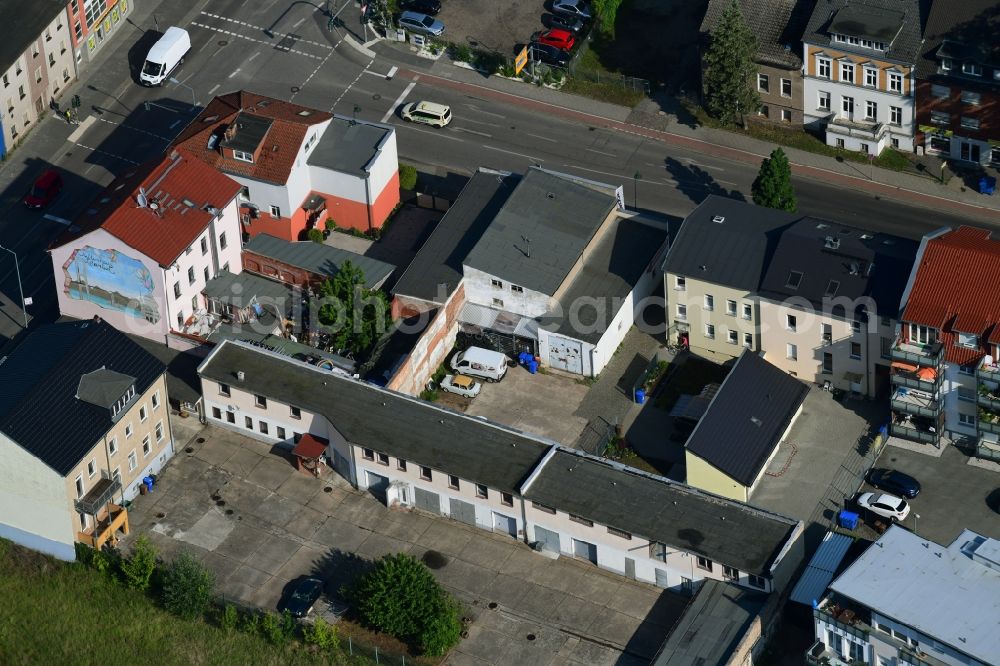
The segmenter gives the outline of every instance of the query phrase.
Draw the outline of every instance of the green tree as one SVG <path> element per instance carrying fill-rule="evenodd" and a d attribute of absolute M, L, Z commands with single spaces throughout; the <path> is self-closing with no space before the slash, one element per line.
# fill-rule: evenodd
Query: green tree
<path fill-rule="evenodd" d="M 710 35 L 710 44 L 705 56 L 704 88 L 706 108 L 711 115 L 725 123 L 733 123 L 739 120 L 746 129 L 746 117 L 760 106 L 760 100 L 753 85 L 753 79 L 757 69 L 754 61 L 757 50 L 757 39 L 746 23 L 741 13 L 737 0 L 733 0 L 725 10 L 716 28 Z"/>
<path fill-rule="evenodd" d="M 399 183 L 401 188 L 408 191 L 412 191 L 416 186 L 418 176 L 416 168 L 407 164 L 399 164 Z"/>
<path fill-rule="evenodd" d="M 326 280 L 320 287 L 320 307 L 318 313 L 319 322 L 330 330 L 335 348 L 349 350 L 358 356 L 371 348 L 385 330 L 389 309 L 388 299 L 382 291 L 364 288 L 365 278 L 362 270 L 349 261 L 345 261 L 339 268 L 337 274 L 331 279 Z"/>
<path fill-rule="evenodd" d="M 312 624 L 305 624 L 302 631 L 304 642 L 308 645 L 315 645 L 324 650 L 335 650 L 339 648 L 340 643 L 336 625 L 332 626 L 325 621 L 322 617 L 317 617 Z"/>
<path fill-rule="evenodd" d="M 209 603 L 214 585 L 214 575 L 185 550 L 173 560 L 165 572 L 163 583 L 163 603 L 167 610 L 185 619 L 195 619 L 204 613 Z"/>
<path fill-rule="evenodd" d="M 428 655 L 437 656 L 444 654 L 458 641 L 461 630 L 457 604 L 441 587 L 424 564 L 409 554 L 393 554 L 381 558 L 370 572 L 361 577 L 349 593 L 362 619 L 372 626 L 417 646 Z"/>
<path fill-rule="evenodd" d="M 778 147 L 769 156 L 763 160 L 758 174 L 752 184 L 752 198 L 756 205 L 792 212 L 797 211 L 797 201 L 791 179 L 791 170 L 789 161 L 782 148 Z"/>
<path fill-rule="evenodd" d="M 144 591 L 148 590 L 152 576 L 156 567 L 157 549 L 144 534 L 136 542 L 132 555 L 128 560 L 124 560 L 121 567 L 127 586 L 133 589 Z"/>
<path fill-rule="evenodd" d="M 309 240 L 318 243 L 322 244 L 324 242 L 323 231 L 317 228 L 313 228 L 308 230 L 307 235 Z"/>
<path fill-rule="evenodd" d="M 595 15 L 599 20 L 600 29 L 603 34 L 612 37 L 614 36 L 617 11 L 622 3 L 622 0 L 593 0 L 592 5 Z"/>

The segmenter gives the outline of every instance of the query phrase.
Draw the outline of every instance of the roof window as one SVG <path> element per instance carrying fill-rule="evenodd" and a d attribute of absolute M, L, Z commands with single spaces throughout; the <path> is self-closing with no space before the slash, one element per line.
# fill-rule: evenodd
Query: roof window
<path fill-rule="evenodd" d="M 789 277 L 786 282 L 786 287 L 793 289 L 798 289 L 799 286 L 803 277 L 803 273 L 799 271 L 790 271 Z"/>

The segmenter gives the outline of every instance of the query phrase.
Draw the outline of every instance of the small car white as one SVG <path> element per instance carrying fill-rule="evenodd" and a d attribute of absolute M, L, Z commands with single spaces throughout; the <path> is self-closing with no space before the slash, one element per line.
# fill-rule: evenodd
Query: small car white
<path fill-rule="evenodd" d="M 452 119 L 451 109 L 446 105 L 425 101 L 420 101 L 405 105 L 401 112 L 401 116 L 405 121 L 426 124 L 441 128 L 449 124 Z"/>
<path fill-rule="evenodd" d="M 907 517 L 910 511 L 910 506 L 904 499 L 887 493 L 877 493 L 866 492 L 859 496 L 856 501 L 860 507 L 866 509 L 879 516 L 886 518 L 902 521 Z"/>
<path fill-rule="evenodd" d="M 445 391 L 470 398 L 476 397 L 481 392 L 481 384 L 475 381 L 470 377 L 463 375 L 447 375 L 441 380 L 440 388 Z"/>

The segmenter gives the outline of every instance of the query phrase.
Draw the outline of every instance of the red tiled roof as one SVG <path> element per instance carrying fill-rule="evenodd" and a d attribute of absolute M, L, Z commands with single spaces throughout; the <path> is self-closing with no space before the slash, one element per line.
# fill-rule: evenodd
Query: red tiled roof
<path fill-rule="evenodd" d="M 300 439 L 292 451 L 293 455 L 306 459 L 314 459 L 319 457 L 325 453 L 328 447 L 329 441 L 323 438 L 306 433 Z"/>
<path fill-rule="evenodd" d="M 74 225 L 54 241 L 50 247 L 60 247 L 100 227 L 164 267 L 172 265 L 176 259 L 206 228 L 215 215 L 205 208 L 222 209 L 232 201 L 241 189 L 239 183 L 199 161 L 186 152 L 175 150 L 161 159 L 149 162 L 113 181 Z M 151 205 L 143 207 L 138 204 L 141 187 L 146 199 Z"/>
<path fill-rule="evenodd" d="M 984 355 L 987 350 L 958 347 L 952 343 L 956 332 L 975 334 L 982 340 L 998 341 L 1000 335 L 1000 240 L 994 239 L 988 230 L 964 226 L 927 241 L 903 315 L 903 320 L 939 329 L 946 351 L 946 360 L 956 364 L 969 364 Z"/>
<path fill-rule="evenodd" d="M 200 159 L 223 172 L 283 185 L 287 182 L 292 167 L 309 127 L 331 119 L 333 114 L 244 91 L 239 91 L 216 97 L 208 105 L 174 141 L 171 146 L 184 148 Z M 209 149 L 209 139 L 214 133 L 221 135 L 242 110 L 259 117 L 273 120 L 262 142 L 264 147 L 253 164 L 225 157 L 216 142 L 215 148 Z"/>

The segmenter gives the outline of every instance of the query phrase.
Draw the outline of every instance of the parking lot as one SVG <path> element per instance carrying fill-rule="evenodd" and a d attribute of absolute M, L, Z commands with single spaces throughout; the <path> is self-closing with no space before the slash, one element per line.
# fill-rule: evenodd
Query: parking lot
<path fill-rule="evenodd" d="M 194 553 L 216 576 L 216 594 L 242 604 L 273 610 L 291 582 L 305 575 L 319 575 L 328 581 L 327 592 L 333 594 L 370 560 L 389 553 L 407 552 L 421 558 L 431 548 L 444 555 L 444 565 L 433 571 L 438 580 L 463 603 L 473 620 L 468 636 L 448 658 L 448 664 L 647 664 L 682 611 L 688 599 L 599 570 L 588 563 L 564 558 L 552 560 L 537 554 L 521 542 L 442 518 L 388 509 L 369 495 L 358 492 L 334 473 L 318 480 L 296 471 L 284 455 L 238 433 L 207 427 L 167 465 L 151 495 L 138 497 L 129 512 L 133 531 L 122 544 L 127 548 L 141 534 L 147 534 L 167 560 L 184 548 Z M 330 606 L 320 603 L 315 610 L 331 619 Z"/>
<path fill-rule="evenodd" d="M 515 46 L 527 44 L 534 32 L 544 29 L 542 17 L 549 3 L 542 0 L 510 0 L 506 3 L 493 0 L 443 0 L 441 12 L 435 17 L 446 25 L 443 38 L 449 42 L 468 45 L 473 48 L 499 53 L 511 59 L 515 53 Z"/>

